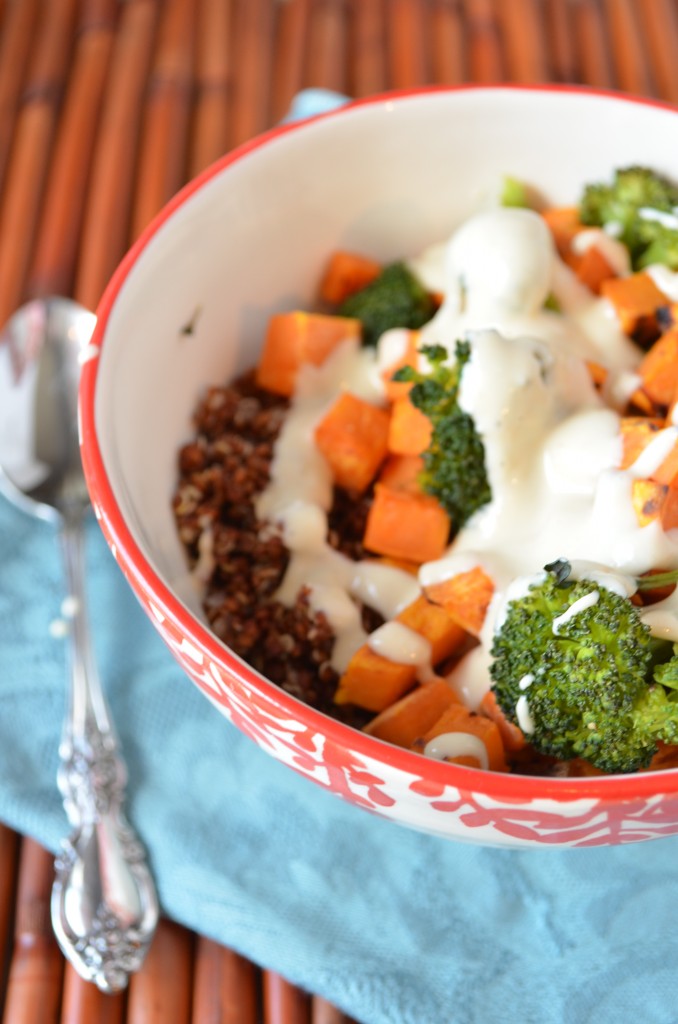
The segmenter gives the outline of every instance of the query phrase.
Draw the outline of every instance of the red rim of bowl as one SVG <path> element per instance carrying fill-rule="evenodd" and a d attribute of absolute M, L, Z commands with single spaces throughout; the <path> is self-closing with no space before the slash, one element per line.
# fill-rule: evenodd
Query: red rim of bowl
<path fill-rule="evenodd" d="M 492 772 L 440 762 L 383 742 L 342 723 L 303 703 L 241 662 L 209 629 L 193 617 L 149 563 L 130 532 L 120 512 L 102 458 L 95 423 L 96 388 L 99 358 L 83 363 L 80 396 L 83 462 L 90 494 L 107 527 L 110 542 L 116 546 L 118 560 L 130 583 L 155 601 L 169 619 L 177 623 L 183 633 L 237 679 L 338 744 L 440 786 L 453 786 L 463 791 L 484 792 L 498 800 L 529 802 L 538 798 L 562 801 L 585 798 L 629 800 L 662 792 L 678 792 L 678 769 L 610 776 L 598 776 L 567 779 Z M 358 107 L 383 104 L 436 94 L 479 93 L 555 93 L 604 98 L 625 104 L 644 105 L 678 112 L 678 107 L 662 101 L 580 86 L 549 84 L 530 86 L 503 83 L 486 85 L 434 86 L 380 93 L 298 121 L 281 124 L 234 149 L 184 186 L 160 211 L 121 261 L 100 301 L 92 344 L 99 348 L 103 343 L 108 320 L 121 288 L 144 249 L 173 213 L 215 176 L 286 133 L 306 131 L 316 122 L 345 116 Z"/>

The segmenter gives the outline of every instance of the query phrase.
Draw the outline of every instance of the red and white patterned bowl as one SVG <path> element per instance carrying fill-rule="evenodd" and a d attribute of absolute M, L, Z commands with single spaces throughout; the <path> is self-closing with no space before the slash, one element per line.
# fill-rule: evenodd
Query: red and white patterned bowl
<path fill-rule="evenodd" d="M 344 799 L 406 825 L 458 840 L 510 846 L 558 845 L 585 846 L 638 841 L 678 833 L 678 771 L 566 780 L 497 774 L 442 763 L 385 744 L 311 710 L 257 674 L 212 635 L 200 611 L 197 595 L 185 585 L 186 570 L 171 511 L 177 449 L 191 434 L 190 416 L 204 386 L 223 381 L 254 364 L 269 315 L 276 311 L 310 303 L 326 254 L 342 246 L 386 260 L 414 253 L 443 238 L 506 173 L 533 184 L 553 203 L 573 203 L 583 182 L 607 176 L 614 168 L 640 162 L 675 176 L 678 147 L 678 111 L 659 104 L 579 89 L 496 87 L 423 90 L 369 99 L 301 124 L 286 125 L 230 153 L 174 197 L 123 261 L 100 304 L 96 331 L 83 368 L 81 398 L 82 453 L 93 505 L 114 555 L 163 639 L 195 684 L 240 729 L 277 759 Z"/>

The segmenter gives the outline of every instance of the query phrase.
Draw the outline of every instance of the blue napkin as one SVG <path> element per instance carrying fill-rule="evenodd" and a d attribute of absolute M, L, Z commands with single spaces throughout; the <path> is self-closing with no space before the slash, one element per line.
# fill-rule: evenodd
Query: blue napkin
<path fill-rule="evenodd" d="M 96 652 L 129 767 L 128 812 L 149 851 L 165 914 L 338 1004 L 363 1024 L 488 1024 L 497 1020 L 511 1024 L 675 1023 L 678 881 L 678 837 L 625 847 L 514 851 L 457 844 L 411 831 L 346 804 L 274 761 L 230 725 L 183 675 L 127 587 L 94 521 L 87 536 L 88 584 Z M 0 820 L 56 851 L 67 826 L 55 782 L 58 743 L 65 700 L 65 641 L 50 634 L 64 595 L 56 534 L 50 525 L 30 519 L 0 498 Z"/>

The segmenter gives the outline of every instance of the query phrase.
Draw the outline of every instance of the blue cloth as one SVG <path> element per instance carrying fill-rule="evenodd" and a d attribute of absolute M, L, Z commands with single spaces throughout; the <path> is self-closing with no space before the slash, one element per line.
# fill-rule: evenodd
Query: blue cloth
<path fill-rule="evenodd" d="M 224 720 L 180 671 L 127 587 L 93 520 L 87 533 L 88 585 L 97 657 L 129 766 L 128 811 L 149 851 L 165 914 L 332 1000 L 363 1024 L 484 1024 L 496 1021 L 525 1024 L 627 1024 L 670 1024 L 677 1020 L 675 907 L 678 903 L 678 837 L 618 848 L 510 851 L 457 844 L 404 829 L 346 804 L 271 759 Z M 64 641 L 50 636 L 50 623 L 59 617 L 63 590 L 58 545 L 53 527 L 30 519 L 0 499 L 0 819 L 56 851 L 67 826 L 54 778 L 65 691 Z"/>

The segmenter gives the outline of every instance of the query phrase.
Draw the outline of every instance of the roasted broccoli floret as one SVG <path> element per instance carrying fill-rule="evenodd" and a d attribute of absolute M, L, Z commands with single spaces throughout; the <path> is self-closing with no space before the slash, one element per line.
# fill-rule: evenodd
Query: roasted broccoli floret
<path fill-rule="evenodd" d="M 374 281 L 349 297 L 339 306 L 338 313 L 343 316 L 357 318 L 362 322 L 364 342 L 369 345 L 374 345 L 385 331 L 394 328 L 417 329 L 431 319 L 436 309 L 435 302 L 429 293 L 402 262 L 387 265 Z"/>
<path fill-rule="evenodd" d="M 424 467 L 420 479 L 421 486 L 428 493 L 436 497 L 450 515 L 456 531 L 478 510 L 492 499 L 485 463 L 485 449 L 471 416 L 458 406 L 458 393 L 462 370 L 470 357 L 470 348 L 467 342 L 458 341 L 456 346 L 455 360 L 451 365 L 447 363 L 448 353 L 442 345 L 424 346 L 422 351 L 431 366 L 431 373 L 423 373 L 410 367 L 404 367 L 396 372 L 395 379 L 415 382 L 410 394 L 411 402 L 428 417 L 433 427 L 430 445 L 423 454 Z"/>
<path fill-rule="evenodd" d="M 611 226 L 617 236 L 628 247 L 633 268 L 640 269 L 653 263 L 662 263 L 674 269 L 678 268 L 678 221 L 674 218 L 678 203 L 678 187 L 660 175 L 646 168 L 634 166 L 616 171 L 612 184 L 598 183 L 589 185 L 585 188 L 579 207 L 579 216 L 582 223 L 594 226 Z"/>
<path fill-rule="evenodd" d="M 631 601 L 588 580 L 573 582 L 551 566 L 542 581 L 532 585 L 524 596 L 509 602 L 504 620 L 494 638 L 491 669 L 492 685 L 497 701 L 508 718 L 522 729 L 531 745 L 540 752 L 564 760 L 580 757 L 607 773 L 628 773 L 647 766 L 661 741 L 678 743 L 678 659 L 667 642 L 654 639 Z"/>

